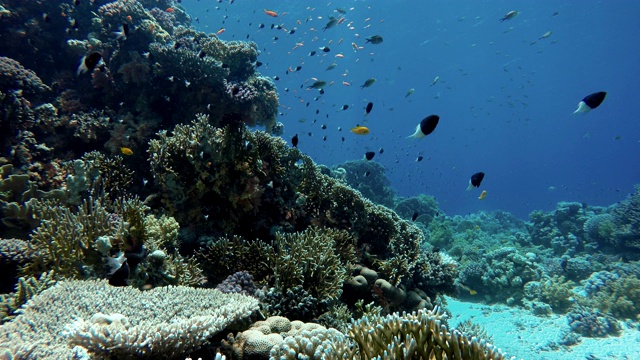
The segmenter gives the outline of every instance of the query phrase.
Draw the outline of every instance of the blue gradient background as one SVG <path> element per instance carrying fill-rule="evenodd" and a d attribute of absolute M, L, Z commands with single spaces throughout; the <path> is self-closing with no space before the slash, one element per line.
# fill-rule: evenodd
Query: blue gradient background
<path fill-rule="evenodd" d="M 284 138 L 288 140 L 296 133 L 300 136 L 299 148 L 319 163 L 330 165 L 362 158 L 365 152 L 383 147 L 386 152 L 373 158 L 384 166 L 398 195 L 412 196 L 422 193 L 434 195 L 447 215 L 464 214 L 475 211 L 501 209 L 525 219 L 532 210 L 552 210 L 558 201 L 577 201 L 595 205 L 609 205 L 625 198 L 640 181 L 640 125 L 638 116 L 640 75 L 640 20 L 640 1 L 552 1 L 518 2 L 496 1 L 352 1 L 330 2 L 306 1 L 209 1 L 183 0 L 182 4 L 195 20 L 194 26 L 211 34 L 224 26 L 223 40 L 254 40 L 261 51 L 259 71 L 265 76 L 276 77 L 282 113 L 277 120 L 285 124 Z M 406 140 L 421 119 L 432 113 L 442 117 L 436 131 L 423 140 Z M 581 98 L 597 91 L 609 92 L 601 107 L 584 115 L 571 116 Z M 346 22 L 325 31 L 321 30 L 337 7 L 347 8 Z M 465 192 L 470 175 L 480 170 L 487 173 L 481 188 Z M 306 90 L 313 77 L 333 83 L 320 98 L 317 90 Z M 366 125 L 372 133 L 359 137 L 348 130 L 357 124 Z M 365 37 L 377 34 L 385 39 L 381 45 L 365 44 Z M 521 13 L 512 20 L 500 22 L 500 18 L 512 9 Z M 361 90 L 360 86 L 370 76 L 379 80 L 372 87 Z M 269 28 L 272 23 L 296 30 L 295 34 Z M 286 14 L 272 19 L 261 10 L 270 9 Z M 363 108 L 369 100 L 374 103 L 373 111 L 365 117 Z M 286 75 L 286 70 L 302 64 L 302 70 Z M 484 201 L 477 200 L 481 189 L 489 193 Z M 324 71 L 334 60 L 339 64 L 333 71 Z M 549 38 L 537 40 L 546 31 L 554 32 Z M 328 45 L 332 52 L 324 53 L 317 48 Z M 405 98 L 408 89 L 415 88 L 415 94 Z M 345 111 L 336 111 L 345 103 L 351 107 Z M 353 51 L 353 42 L 365 49 Z M 418 155 L 424 155 L 423 162 L 415 162 Z M 318 52 L 314 57 L 307 56 L 312 49 Z M 441 81 L 430 86 L 437 75 Z M 301 41 L 304 46 L 293 49 Z"/>

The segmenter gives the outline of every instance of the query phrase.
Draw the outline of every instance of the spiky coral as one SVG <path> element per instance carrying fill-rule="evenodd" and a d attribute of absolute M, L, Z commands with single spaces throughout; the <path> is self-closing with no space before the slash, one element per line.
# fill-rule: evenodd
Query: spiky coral
<path fill-rule="evenodd" d="M 270 260 L 274 270 L 275 283 L 276 289 L 283 292 L 296 286 L 303 286 L 313 297 L 324 300 L 336 300 L 342 292 L 342 285 L 346 278 L 346 266 L 335 251 L 335 243 L 334 238 L 342 232 L 338 230 L 311 227 L 303 232 L 290 234 L 277 234 L 275 244 L 276 252 Z"/>
<path fill-rule="evenodd" d="M 41 274 L 38 278 L 33 277 L 23 278 L 25 277 L 20 277 L 15 287 L 15 292 L 8 294 L 0 294 L 0 324 L 15 318 L 17 311 L 30 299 L 55 284 L 53 272 L 46 272 Z"/>

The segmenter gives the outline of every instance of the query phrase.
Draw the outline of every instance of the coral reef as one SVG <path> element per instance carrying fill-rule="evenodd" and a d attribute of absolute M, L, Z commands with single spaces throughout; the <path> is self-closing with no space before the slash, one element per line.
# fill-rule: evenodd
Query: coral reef
<path fill-rule="evenodd" d="M 628 249 L 636 251 L 640 250 L 640 185 L 636 185 L 634 193 L 630 194 L 627 199 L 616 205 L 613 210 L 613 221 L 616 225 L 615 238 L 614 243 L 623 250 Z"/>
<path fill-rule="evenodd" d="M 249 296 L 254 296 L 257 290 L 257 289 L 253 281 L 253 277 L 246 271 L 240 271 L 228 276 L 224 281 L 216 286 L 216 289 L 224 293 L 238 293 Z"/>
<path fill-rule="evenodd" d="M 567 314 L 567 320 L 570 327 L 573 331 L 581 335 L 589 337 L 604 337 L 610 335 L 618 335 L 621 329 L 616 319 L 609 315 L 605 314 L 598 310 L 590 311 L 583 308 L 578 308 Z"/>
<path fill-rule="evenodd" d="M 13 293 L 5 294 L 0 294 L 0 324 L 13 319 L 17 314 L 20 308 L 29 300 L 43 291 L 55 284 L 55 281 L 52 272 L 41 273 L 39 278 L 32 277 L 26 278 L 23 277 L 19 278 Z"/>
<path fill-rule="evenodd" d="M 348 161 L 334 166 L 333 170 L 336 174 L 340 173 L 344 173 L 343 179 L 349 186 L 358 191 L 366 198 L 377 204 L 383 205 L 393 209 L 395 192 L 391 186 L 390 180 L 386 177 L 384 167 L 377 162 L 362 160 Z"/>
<path fill-rule="evenodd" d="M 0 326 L 0 345 L 18 358 L 62 359 L 78 351 L 103 356 L 162 358 L 171 358 L 195 349 L 204 344 L 209 337 L 223 330 L 232 323 L 248 316 L 258 308 L 258 301 L 254 298 L 236 294 L 224 294 L 214 289 L 197 289 L 185 287 L 165 287 L 143 292 L 130 287 L 112 287 L 103 281 L 62 281 L 32 298 L 16 319 Z"/>

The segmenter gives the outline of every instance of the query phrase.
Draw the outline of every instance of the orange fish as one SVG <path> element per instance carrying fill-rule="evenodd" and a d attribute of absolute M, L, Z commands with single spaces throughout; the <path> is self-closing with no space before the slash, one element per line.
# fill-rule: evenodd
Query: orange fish
<path fill-rule="evenodd" d="M 367 127 L 358 125 L 358 126 L 351 128 L 350 131 L 358 135 L 365 135 L 370 133 L 370 131 Z"/>
<path fill-rule="evenodd" d="M 133 21 L 132 17 L 133 16 L 129 15 L 126 17 L 129 22 L 132 23 Z"/>
<path fill-rule="evenodd" d="M 265 10 L 262 11 L 269 16 L 274 17 L 278 17 L 278 16 L 277 12 L 276 12 L 272 10 L 263 9 Z"/>
<path fill-rule="evenodd" d="M 170 7 L 165 10 L 165 11 L 169 13 L 173 13 L 175 10 L 172 8 Z"/>
<path fill-rule="evenodd" d="M 216 33 L 216 35 L 219 35 L 223 33 L 224 31 L 225 33 L 225 28 L 220 28 Z"/>
<path fill-rule="evenodd" d="M 125 147 L 121 147 L 120 150 L 123 155 L 127 155 L 128 156 L 133 155 L 133 151 L 129 148 Z"/>

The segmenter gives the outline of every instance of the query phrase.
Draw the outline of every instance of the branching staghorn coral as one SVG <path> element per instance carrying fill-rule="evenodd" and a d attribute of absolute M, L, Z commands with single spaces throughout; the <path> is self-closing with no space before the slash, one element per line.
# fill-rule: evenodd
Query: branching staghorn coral
<path fill-rule="evenodd" d="M 130 287 L 111 287 L 104 281 L 61 281 L 61 282 L 31 299 L 20 315 L 10 322 L 0 326 L 0 347 L 7 350 L 16 358 L 60 359 L 67 358 L 74 352 L 82 351 L 101 358 L 171 358 L 182 356 L 206 343 L 207 339 L 234 322 L 245 318 L 258 308 L 258 300 L 238 294 L 225 294 L 213 289 L 197 289 L 185 287 L 163 287 L 143 292 Z"/>
<path fill-rule="evenodd" d="M 0 294 L 0 324 L 13 319 L 17 315 L 18 311 L 27 301 L 55 284 L 53 272 L 46 272 L 41 274 L 39 278 L 31 277 L 28 278 L 20 277 L 15 287 L 15 292 L 8 294 Z"/>
<path fill-rule="evenodd" d="M 303 232 L 288 234 L 276 233 L 275 247 L 277 251 L 269 261 L 274 270 L 275 286 L 277 290 L 284 292 L 296 286 L 302 286 L 315 298 L 328 301 L 335 300 L 339 297 L 342 291 L 342 285 L 346 278 L 346 264 L 342 263 L 340 257 L 336 254 L 334 237 L 342 235 L 340 230 L 311 227 Z"/>
<path fill-rule="evenodd" d="M 37 255 L 34 261 L 25 267 L 25 273 L 35 275 L 47 269 L 53 269 L 56 275 L 61 277 L 80 278 L 98 275 L 104 276 L 110 271 L 104 266 L 103 257 L 97 246 L 97 239 L 102 236 L 117 239 L 121 239 L 124 234 L 124 230 L 118 223 L 113 221 L 111 214 L 98 199 L 84 200 L 76 210 L 61 206 L 58 202 L 50 200 L 39 200 L 33 206 L 36 217 L 40 220 L 40 224 L 31 235 L 30 242 Z"/>

